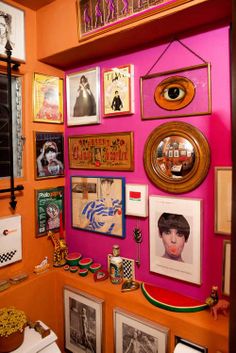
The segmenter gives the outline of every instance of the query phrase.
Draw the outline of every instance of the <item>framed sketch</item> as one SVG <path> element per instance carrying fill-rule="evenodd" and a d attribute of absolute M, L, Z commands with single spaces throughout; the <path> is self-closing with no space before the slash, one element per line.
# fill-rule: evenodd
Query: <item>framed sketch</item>
<path fill-rule="evenodd" d="M 204 135 L 194 126 L 184 122 L 180 122 L 172 121 L 158 126 L 149 136 L 146 141 L 144 149 L 144 165 L 147 175 L 156 186 L 165 191 L 175 193 L 183 193 L 194 189 L 203 182 L 208 172 L 210 161 L 210 149 L 207 141 Z"/>
<path fill-rule="evenodd" d="M 148 215 L 148 185 L 146 184 L 126 184 L 126 215 L 129 215 L 139 217 L 147 217 Z"/>
<path fill-rule="evenodd" d="M 202 115 L 211 114 L 211 92 L 210 69 L 210 64 L 206 63 L 204 64 L 183 68 L 173 71 L 169 71 L 147 75 L 140 78 L 141 106 L 141 115 L 142 119 L 157 119 Z"/>
<path fill-rule="evenodd" d="M 222 234 L 231 234 L 231 230 L 232 208 L 232 167 L 216 167 L 215 170 L 215 233 Z"/>
<path fill-rule="evenodd" d="M 66 77 L 67 104 L 67 125 L 70 126 L 88 125 L 100 123 L 99 96 L 100 88 L 100 71 L 98 67 L 86 70 L 69 74 Z"/>
<path fill-rule="evenodd" d="M 202 222 L 202 201 L 199 199 L 192 199 L 172 197 L 162 196 L 150 196 L 149 201 L 149 205 L 150 209 L 149 214 L 150 244 L 150 271 L 185 281 L 197 284 L 201 284 L 201 254 Z"/>
<path fill-rule="evenodd" d="M 121 177 L 93 177 L 71 176 L 71 189 L 72 197 L 71 195 L 72 209 L 72 225 L 73 227 L 95 232 L 101 233 L 112 236 L 116 236 L 122 238 L 125 236 L 125 179 Z"/>
<path fill-rule="evenodd" d="M 94 352 L 98 353 L 102 353 L 102 337 L 103 315 L 103 300 L 99 298 L 89 295 L 87 293 L 65 286 L 64 289 L 64 303 L 65 325 L 65 348 L 74 353 Z"/>
<path fill-rule="evenodd" d="M 228 240 L 224 240 L 224 244 L 223 263 L 223 284 L 222 293 L 229 296 L 230 294 L 230 277 L 231 251 L 231 242 Z"/>
<path fill-rule="evenodd" d="M 150 352 L 167 353 L 168 328 L 162 326 L 139 316 L 137 316 L 119 308 L 115 308 L 113 312 L 114 314 L 114 324 L 115 346 L 115 353 L 125 352 L 129 352 L 134 351 L 130 348 L 137 347 L 134 352 Z"/>
<path fill-rule="evenodd" d="M 64 144 L 63 133 L 47 132 L 34 132 L 35 152 L 35 179 L 51 178 L 60 177 L 64 176 Z"/>
<path fill-rule="evenodd" d="M 25 17 L 24 11 L 18 8 L 12 6 L 0 0 L 0 20 L 1 24 L 0 37 L 0 56 L 6 56 L 5 49 L 6 44 L 7 40 L 8 40 L 12 48 L 12 58 L 18 60 L 16 61 L 25 62 L 26 58 L 25 57 L 25 30 L 24 15 Z"/>
<path fill-rule="evenodd" d="M 35 190 L 35 196 L 36 218 L 36 237 L 40 237 L 46 235 L 48 231 L 58 231 L 62 227 L 63 229 L 64 209 L 64 187 L 57 187 L 55 188 L 49 188 L 45 189 Z"/>
<path fill-rule="evenodd" d="M 34 73 L 33 86 L 33 120 L 36 122 L 57 123 L 58 124 L 63 123 L 63 80 L 57 77 L 36 73 Z"/>
<path fill-rule="evenodd" d="M 78 135 L 69 137 L 69 164 L 70 168 L 79 169 L 107 170 L 130 171 L 134 171 L 134 155 L 133 136 L 133 132 L 122 132 L 118 133 L 95 134 L 89 135 Z"/>
<path fill-rule="evenodd" d="M 103 114 L 105 117 L 112 116 L 117 116 L 131 114 L 134 112 L 134 74 L 133 65 L 127 65 L 103 70 Z"/>

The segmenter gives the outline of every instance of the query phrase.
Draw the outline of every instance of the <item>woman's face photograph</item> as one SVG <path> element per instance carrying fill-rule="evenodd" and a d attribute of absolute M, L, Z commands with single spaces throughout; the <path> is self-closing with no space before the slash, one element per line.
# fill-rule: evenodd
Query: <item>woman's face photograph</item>
<path fill-rule="evenodd" d="M 178 232 L 176 229 L 169 229 L 168 231 L 164 231 L 162 234 L 162 238 L 166 253 L 173 259 L 178 258 L 180 257 L 184 247 L 185 243 L 185 238 L 183 234 L 179 233 Z"/>

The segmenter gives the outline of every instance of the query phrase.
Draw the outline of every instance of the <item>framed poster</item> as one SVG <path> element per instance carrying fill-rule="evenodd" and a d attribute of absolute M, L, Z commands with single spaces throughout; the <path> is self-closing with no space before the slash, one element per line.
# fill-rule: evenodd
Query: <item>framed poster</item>
<path fill-rule="evenodd" d="M 183 68 L 177 70 L 151 74 L 140 78 L 141 106 L 141 115 L 142 119 L 157 119 L 202 115 L 211 114 L 211 92 L 210 69 L 210 64 L 206 63 L 204 64 Z"/>
<path fill-rule="evenodd" d="M 65 348 L 70 350 L 70 352 L 77 353 L 91 352 L 102 353 L 102 337 L 103 315 L 103 300 L 99 298 L 90 295 L 84 292 L 65 286 L 64 289 L 64 303 L 65 325 Z"/>
<path fill-rule="evenodd" d="M 125 236 L 125 178 L 103 177 L 93 177 L 71 176 L 71 184 L 72 220 L 72 226 L 78 228 L 94 232 L 102 233 L 107 235 L 120 237 L 121 238 Z"/>
<path fill-rule="evenodd" d="M 231 242 L 227 240 L 225 240 L 224 243 L 223 263 L 223 284 L 222 293 L 229 296 L 230 294 L 230 278 L 231 252 Z"/>
<path fill-rule="evenodd" d="M 202 222 L 202 201 L 198 199 L 193 199 L 159 196 L 150 196 L 149 201 L 150 213 L 149 211 L 150 246 L 150 271 L 196 284 L 201 284 L 201 254 Z"/>
<path fill-rule="evenodd" d="M 18 8 L 12 6 L 0 0 L 0 20 L 1 24 L 0 37 L 0 56 L 6 56 L 5 51 L 5 46 L 8 39 L 12 48 L 12 58 L 18 61 L 25 62 L 26 58 L 25 57 L 25 34 L 24 11 Z"/>
<path fill-rule="evenodd" d="M 63 123 L 63 80 L 57 77 L 45 75 L 44 74 L 34 73 L 33 86 L 33 121 L 38 122 L 56 123 L 58 124 Z"/>
<path fill-rule="evenodd" d="M 144 184 L 126 184 L 126 215 L 129 215 L 139 217 L 147 217 L 148 215 L 148 185 Z"/>
<path fill-rule="evenodd" d="M 34 132 L 35 150 L 35 179 L 50 178 L 60 177 L 64 176 L 64 144 L 63 133 L 47 132 Z"/>
<path fill-rule="evenodd" d="M 152 352 L 165 353 L 167 352 L 168 332 L 168 328 L 162 326 L 156 323 L 130 313 L 124 310 L 116 308 L 113 315 L 114 319 L 115 351 L 116 353 L 125 352 Z M 136 347 L 134 351 L 133 347 Z"/>
<path fill-rule="evenodd" d="M 64 215 L 64 187 L 55 187 L 57 188 L 52 188 L 37 190 L 35 190 L 35 196 L 36 218 L 36 237 L 40 237 L 46 235 L 48 231 L 58 231 L 64 225 L 60 223 L 63 223 Z"/>
<path fill-rule="evenodd" d="M 70 168 L 79 169 L 108 170 L 134 171 L 134 155 L 133 136 L 133 132 L 121 132 L 119 133 L 115 133 L 97 134 L 73 136 L 69 137 L 69 164 Z"/>
<path fill-rule="evenodd" d="M 134 112 L 134 74 L 133 65 L 127 65 L 109 69 L 103 69 L 103 113 L 105 117 L 112 116 L 117 116 L 131 114 Z"/>
<path fill-rule="evenodd" d="M 232 167 L 216 167 L 215 170 L 215 233 L 222 234 L 231 234 L 231 230 L 232 208 Z"/>
<path fill-rule="evenodd" d="M 99 106 L 100 94 L 99 96 L 100 88 L 100 72 L 99 67 L 86 70 L 69 74 L 66 77 L 67 106 L 67 125 L 70 126 L 88 125 L 100 123 L 100 113 Z"/>

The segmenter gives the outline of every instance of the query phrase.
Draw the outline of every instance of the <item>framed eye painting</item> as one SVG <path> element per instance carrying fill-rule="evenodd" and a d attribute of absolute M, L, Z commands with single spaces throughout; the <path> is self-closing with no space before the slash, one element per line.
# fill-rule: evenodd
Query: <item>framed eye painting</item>
<path fill-rule="evenodd" d="M 143 120 L 150 119 L 161 119 L 165 118 L 204 115 L 211 113 L 211 91 L 210 68 L 210 64 L 206 63 L 204 64 L 183 68 L 173 71 L 169 71 L 147 75 L 140 78 L 141 106 L 141 116 Z"/>

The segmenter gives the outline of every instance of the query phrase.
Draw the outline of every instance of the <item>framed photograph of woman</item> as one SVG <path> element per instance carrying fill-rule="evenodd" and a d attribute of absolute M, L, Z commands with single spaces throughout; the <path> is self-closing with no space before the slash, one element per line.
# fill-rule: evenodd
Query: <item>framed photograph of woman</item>
<path fill-rule="evenodd" d="M 99 99 L 100 83 L 100 72 L 99 67 L 94 68 L 83 71 L 71 73 L 66 76 L 67 105 L 67 125 L 70 126 L 88 125 L 100 123 Z"/>
<path fill-rule="evenodd" d="M 58 77 L 51 76 L 37 73 L 34 73 L 33 88 L 33 118 L 35 122 L 57 123 L 58 124 L 63 123 L 63 80 Z"/>
<path fill-rule="evenodd" d="M 64 176 L 64 144 L 63 133 L 45 132 L 34 132 L 35 150 L 35 179 L 50 178 L 60 177 Z"/>
<path fill-rule="evenodd" d="M 162 326 L 156 323 L 135 315 L 129 313 L 124 310 L 116 308 L 114 311 L 114 321 L 115 325 L 114 329 L 115 341 L 115 352 L 118 353 L 122 352 L 125 353 L 137 352 L 162 353 L 167 353 L 167 348 L 168 328 Z"/>
<path fill-rule="evenodd" d="M 149 200 L 150 244 L 150 271 L 200 285 L 201 283 L 201 249 L 202 227 L 201 221 L 202 205 L 202 200 L 162 196 L 150 196 Z"/>
<path fill-rule="evenodd" d="M 94 352 L 98 353 L 102 353 L 102 331 L 103 309 L 103 300 L 99 298 L 90 295 L 84 292 L 65 286 L 64 289 L 64 303 L 65 325 L 65 348 L 74 353 Z"/>
<path fill-rule="evenodd" d="M 121 238 L 125 236 L 125 179 L 116 177 L 90 177 L 72 176 L 71 180 L 72 220 L 72 226 L 78 228 L 92 232 L 96 232 L 112 236 L 116 236 Z"/>

